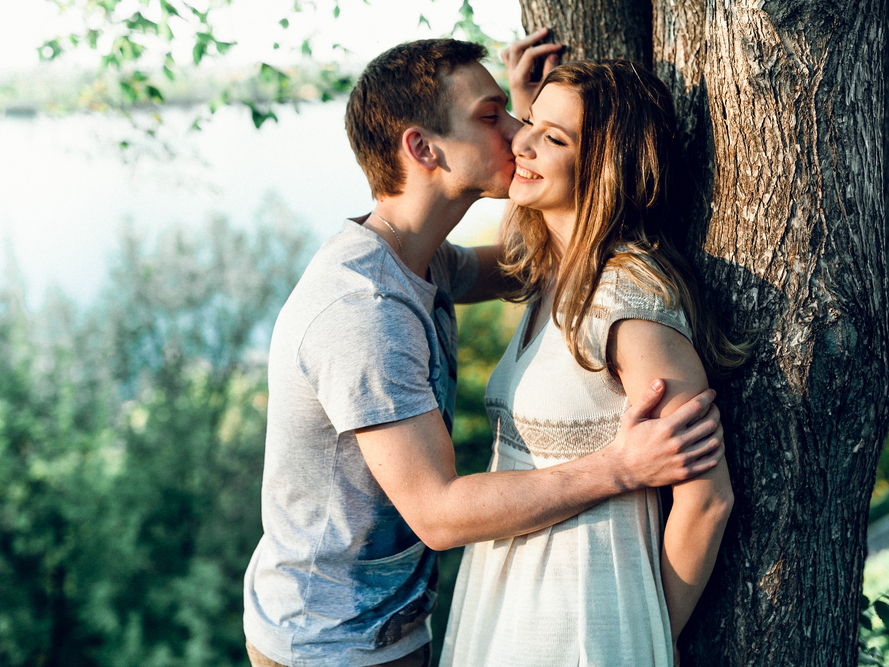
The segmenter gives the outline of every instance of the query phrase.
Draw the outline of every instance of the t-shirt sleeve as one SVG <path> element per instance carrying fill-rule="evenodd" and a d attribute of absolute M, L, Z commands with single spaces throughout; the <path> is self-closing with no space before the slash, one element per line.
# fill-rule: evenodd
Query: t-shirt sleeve
<path fill-rule="evenodd" d="M 478 278 L 478 270 L 479 266 L 478 257 L 473 249 L 455 245 L 445 240 L 435 257 L 440 263 L 444 279 L 450 287 L 449 291 L 454 301 L 458 300 L 471 289 L 473 288 Z M 441 277 L 436 276 L 436 282 L 440 284 Z"/>
<path fill-rule="evenodd" d="M 297 352 L 298 366 L 315 392 L 322 407 L 338 433 L 363 427 L 395 421 L 425 413 L 438 407 L 429 380 L 430 351 L 427 332 L 414 306 L 399 298 L 384 294 L 359 292 L 343 297 L 324 310 L 309 326 Z"/>
<path fill-rule="evenodd" d="M 678 304 L 678 298 L 671 299 L 672 306 L 668 307 L 665 299 L 655 292 L 632 281 L 625 271 L 608 267 L 603 273 L 591 310 L 586 337 L 588 349 L 597 365 L 605 365 L 608 338 L 610 330 L 614 323 L 626 319 L 640 319 L 656 322 L 672 328 L 680 333 L 693 343 L 692 332 L 685 313 Z M 620 384 L 612 378 L 610 373 L 604 372 L 605 381 L 613 390 L 623 393 Z"/>

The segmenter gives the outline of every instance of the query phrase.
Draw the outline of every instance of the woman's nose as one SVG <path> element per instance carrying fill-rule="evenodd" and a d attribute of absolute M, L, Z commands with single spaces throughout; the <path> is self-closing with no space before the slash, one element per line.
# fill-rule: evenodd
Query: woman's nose
<path fill-rule="evenodd" d="M 515 155 L 520 155 L 524 157 L 533 157 L 533 150 L 528 140 L 529 136 L 529 128 L 523 125 L 517 132 L 513 138 L 512 143 L 512 150 Z"/>

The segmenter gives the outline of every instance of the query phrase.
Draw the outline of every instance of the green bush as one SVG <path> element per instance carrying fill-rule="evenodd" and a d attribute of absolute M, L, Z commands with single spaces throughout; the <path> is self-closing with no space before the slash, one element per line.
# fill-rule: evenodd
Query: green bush
<path fill-rule="evenodd" d="M 259 498 L 267 394 L 263 359 L 255 357 L 253 340 L 264 335 L 299 274 L 304 238 L 293 231 L 264 229 L 249 237 L 216 219 L 202 235 L 192 237 L 180 230 L 163 236 L 156 251 L 148 253 L 133 234 L 126 234 L 109 291 L 85 315 L 56 295 L 37 317 L 27 313 L 22 287 L 12 280 L 0 297 L 0 600 L 0 665 L 126 666 L 247 665 L 241 628 L 243 571 L 260 535 Z"/>

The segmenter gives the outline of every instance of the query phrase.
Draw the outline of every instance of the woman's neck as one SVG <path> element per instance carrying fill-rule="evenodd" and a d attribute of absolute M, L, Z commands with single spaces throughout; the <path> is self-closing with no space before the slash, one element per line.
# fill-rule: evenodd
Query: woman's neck
<path fill-rule="evenodd" d="M 564 257 L 571 237 L 576 220 L 575 215 L 559 215 L 548 213 L 543 213 L 544 222 L 549 232 L 551 245 L 558 258 Z"/>

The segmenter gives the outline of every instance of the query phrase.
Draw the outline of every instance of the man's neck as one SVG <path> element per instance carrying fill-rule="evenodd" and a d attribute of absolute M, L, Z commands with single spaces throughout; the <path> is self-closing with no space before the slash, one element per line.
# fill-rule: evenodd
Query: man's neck
<path fill-rule="evenodd" d="M 378 201 L 373 213 L 365 223 L 365 227 L 373 230 L 385 240 L 401 258 L 412 272 L 425 280 L 428 267 L 434 255 L 452 229 L 459 223 L 474 200 L 465 197 L 457 200 L 447 198 L 436 193 L 423 193 L 413 192 L 390 197 L 382 197 Z"/>

